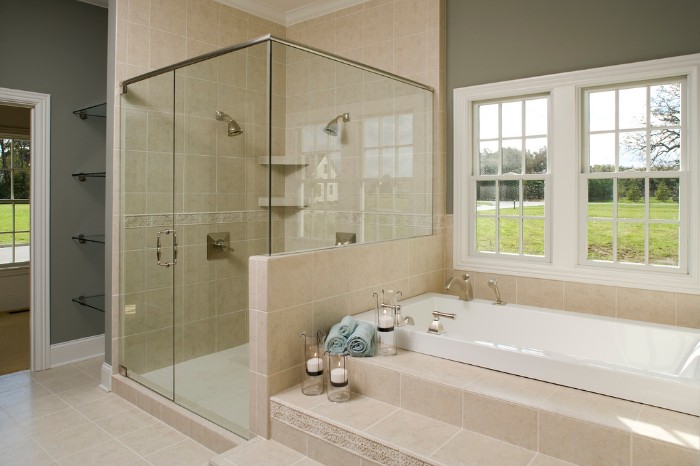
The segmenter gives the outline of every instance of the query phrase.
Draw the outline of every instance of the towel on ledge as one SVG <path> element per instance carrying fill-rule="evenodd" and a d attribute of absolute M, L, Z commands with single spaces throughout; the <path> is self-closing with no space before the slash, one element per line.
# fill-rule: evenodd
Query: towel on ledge
<path fill-rule="evenodd" d="M 368 357 L 374 355 L 375 347 L 375 326 L 367 322 L 358 322 L 354 331 L 347 340 L 347 348 L 350 355 L 356 357 Z"/>
<path fill-rule="evenodd" d="M 357 326 L 358 322 L 350 315 L 346 316 L 340 321 L 339 334 L 348 339 Z"/>
<path fill-rule="evenodd" d="M 337 354 L 344 354 L 347 350 L 347 338 L 341 335 L 340 331 L 341 323 L 335 323 L 331 328 L 328 334 L 325 344 L 326 351 Z"/>

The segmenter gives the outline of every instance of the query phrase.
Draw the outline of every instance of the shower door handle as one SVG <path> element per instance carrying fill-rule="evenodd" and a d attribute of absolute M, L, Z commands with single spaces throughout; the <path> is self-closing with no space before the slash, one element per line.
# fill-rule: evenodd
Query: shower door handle
<path fill-rule="evenodd" d="M 159 231 L 157 235 L 156 250 L 157 265 L 168 268 L 168 267 L 176 265 L 177 261 L 177 248 L 178 250 L 177 236 L 174 230 L 167 229 L 165 230 Z M 172 233 L 173 235 L 173 261 L 161 263 L 161 235 L 163 234 L 168 235 Z"/>

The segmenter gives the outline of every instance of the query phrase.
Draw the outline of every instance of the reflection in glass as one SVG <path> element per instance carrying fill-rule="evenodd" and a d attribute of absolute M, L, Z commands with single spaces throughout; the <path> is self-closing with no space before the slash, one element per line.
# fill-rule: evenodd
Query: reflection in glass
<path fill-rule="evenodd" d="M 640 178 L 632 179 L 618 179 L 618 195 L 617 214 L 618 218 L 645 219 L 645 201 L 646 193 L 645 180 Z"/>
<path fill-rule="evenodd" d="M 526 129 L 525 136 L 546 135 L 548 126 L 547 98 L 542 98 L 540 99 L 534 99 L 525 101 L 526 108 L 525 112 L 526 116 L 526 121 L 525 123 Z"/>
<path fill-rule="evenodd" d="M 652 131 L 650 135 L 650 170 L 676 170 L 680 169 L 681 144 L 681 133 L 680 129 L 666 129 Z"/>
<path fill-rule="evenodd" d="M 509 173 L 522 174 L 522 139 L 516 139 L 514 140 L 503 140 L 501 152 L 502 154 L 502 173 L 504 174 Z"/>
<path fill-rule="evenodd" d="M 602 134 L 591 134 L 589 138 L 590 172 L 610 172 L 615 171 L 615 133 L 604 133 Z"/>
<path fill-rule="evenodd" d="M 381 160 L 380 167 L 381 165 L 380 177 L 394 177 L 395 157 L 395 148 L 393 147 L 382 148 L 381 155 Z"/>
<path fill-rule="evenodd" d="M 613 214 L 614 179 L 588 179 L 588 218 L 612 218 Z"/>
<path fill-rule="evenodd" d="M 499 218 L 499 252 L 507 254 L 519 254 L 520 237 L 519 224 L 521 219 L 517 218 Z"/>
<path fill-rule="evenodd" d="M 523 219 L 523 254 L 530 255 L 541 256 L 545 256 L 545 223 L 543 219 Z"/>
<path fill-rule="evenodd" d="M 501 137 L 505 138 L 518 137 L 522 136 L 522 101 L 517 101 L 515 102 L 507 102 L 502 104 L 502 117 L 501 115 L 502 122 Z"/>
<path fill-rule="evenodd" d="M 413 152 L 411 147 L 399 147 L 398 161 L 397 166 L 397 176 L 405 178 L 412 177 L 414 172 L 413 167 Z"/>
<path fill-rule="evenodd" d="M 499 108 L 498 104 L 492 104 L 488 105 L 479 105 L 479 139 L 493 139 L 499 137 Z"/>
<path fill-rule="evenodd" d="M 496 181 L 478 181 L 476 186 L 477 192 L 477 203 L 476 207 L 477 215 L 496 215 Z"/>
<path fill-rule="evenodd" d="M 379 178 L 379 149 L 368 149 L 365 151 L 364 164 L 364 178 Z"/>
<path fill-rule="evenodd" d="M 644 223 L 638 222 L 618 222 L 617 247 L 617 261 L 631 263 L 645 263 L 645 240 Z"/>
<path fill-rule="evenodd" d="M 520 215 L 520 202 L 519 181 L 499 181 L 499 215 Z"/>
<path fill-rule="evenodd" d="M 529 138 L 525 140 L 525 148 L 526 152 L 525 154 L 526 174 L 541 174 L 547 172 L 547 138 Z"/>
<path fill-rule="evenodd" d="M 653 220 L 679 220 L 679 178 L 650 178 L 650 195 L 649 218 Z"/>
<path fill-rule="evenodd" d="M 496 228 L 496 217 L 477 217 L 476 222 L 476 250 L 480 252 L 495 252 Z"/>
<path fill-rule="evenodd" d="M 615 91 L 604 91 L 602 92 L 593 92 L 589 94 L 589 131 L 611 131 L 615 129 Z"/>
<path fill-rule="evenodd" d="M 412 144 L 414 138 L 413 134 L 414 130 L 413 123 L 413 114 L 403 114 L 398 116 L 398 125 L 399 129 L 398 140 L 398 144 L 403 145 Z"/>
<path fill-rule="evenodd" d="M 392 116 L 388 116 L 381 119 L 381 141 L 382 145 L 393 145 L 395 142 L 395 131 L 396 117 Z"/>
<path fill-rule="evenodd" d="M 674 266 L 679 266 L 679 225 L 675 224 L 649 224 L 649 263 L 657 265 Z"/>
<path fill-rule="evenodd" d="M 621 132 L 619 135 L 619 171 L 638 170 L 646 170 L 646 150 L 647 144 L 645 132 Z"/>
<path fill-rule="evenodd" d="M 364 147 L 375 147 L 379 146 L 379 118 L 369 118 L 363 121 L 363 125 L 364 129 L 363 133 L 364 137 Z"/>
<path fill-rule="evenodd" d="M 602 221 L 589 221 L 587 230 L 588 246 L 588 260 L 613 261 L 613 223 Z"/>
<path fill-rule="evenodd" d="M 640 88 L 622 89 L 619 92 L 619 102 L 618 106 L 619 118 L 619 129 L 623 129 L 642 128 L 646 126 L 646 112 L 647 106 L 646 87 L 638 87 Z"/>
<path fill-rule="evenodd" d="M 484 175 L 491 175 L 498 174 L 498 154 L 499 146 L 498 141 L 487 141 L 480 143 L 479 166 L 479 174 Z"/>

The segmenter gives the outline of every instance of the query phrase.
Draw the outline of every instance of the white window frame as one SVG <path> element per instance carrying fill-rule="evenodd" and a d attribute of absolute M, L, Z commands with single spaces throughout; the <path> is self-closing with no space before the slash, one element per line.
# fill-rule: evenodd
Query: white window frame
<path fill-rule="evenodd" d="M 455 269 L 560 280 L 700 294 L 700 251 L 697 238 L 700 233 L 700 101 L 700 54 L 684 56 L 468 87 L 454 90 L 454 219 L 453 260 Z M 592 87 L 622 85 L 638 81 L 660 80 L 680 76 L 686 77 L 685 117 L 687 130 L 685 155 L 687 163 L 688 198 L 686 215 L 688 236 L 684 238 L 688 261 L 685 274 L 645 269 L 606 267 L 584 263 L 580 258 L 580 248 L 587 241 L 580 228 L 585 205 L 580 200 L 582 145 L 583 91 Z M 537 94 L 549 94 L 549 121 L 548 170 L 549 174 L 547 212 L 550 234 L 546 245 L 551 247 L 548 261 L 474 255 L 470 251 L 470 211 L 475 198 L 471 187 L 474 142 L 472 136 L 474 104 L 481 101 L 525 97 Z"/>

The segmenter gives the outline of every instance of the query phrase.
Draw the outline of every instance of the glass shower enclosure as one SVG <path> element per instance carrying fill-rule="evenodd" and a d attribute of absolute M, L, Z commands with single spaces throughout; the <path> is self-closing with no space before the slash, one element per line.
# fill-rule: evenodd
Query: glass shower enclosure
<path fill-rule="evenodd" d="M 119 362 L 120 372 L 180 405 L 241 436 L 249 438 L 248 385 L 248 258 L 252 255 L 281 253 L 432 234 L 432 90 L 426 86 L 269 35 L 123 81 L 121 100 L 121 141 Z"/>

